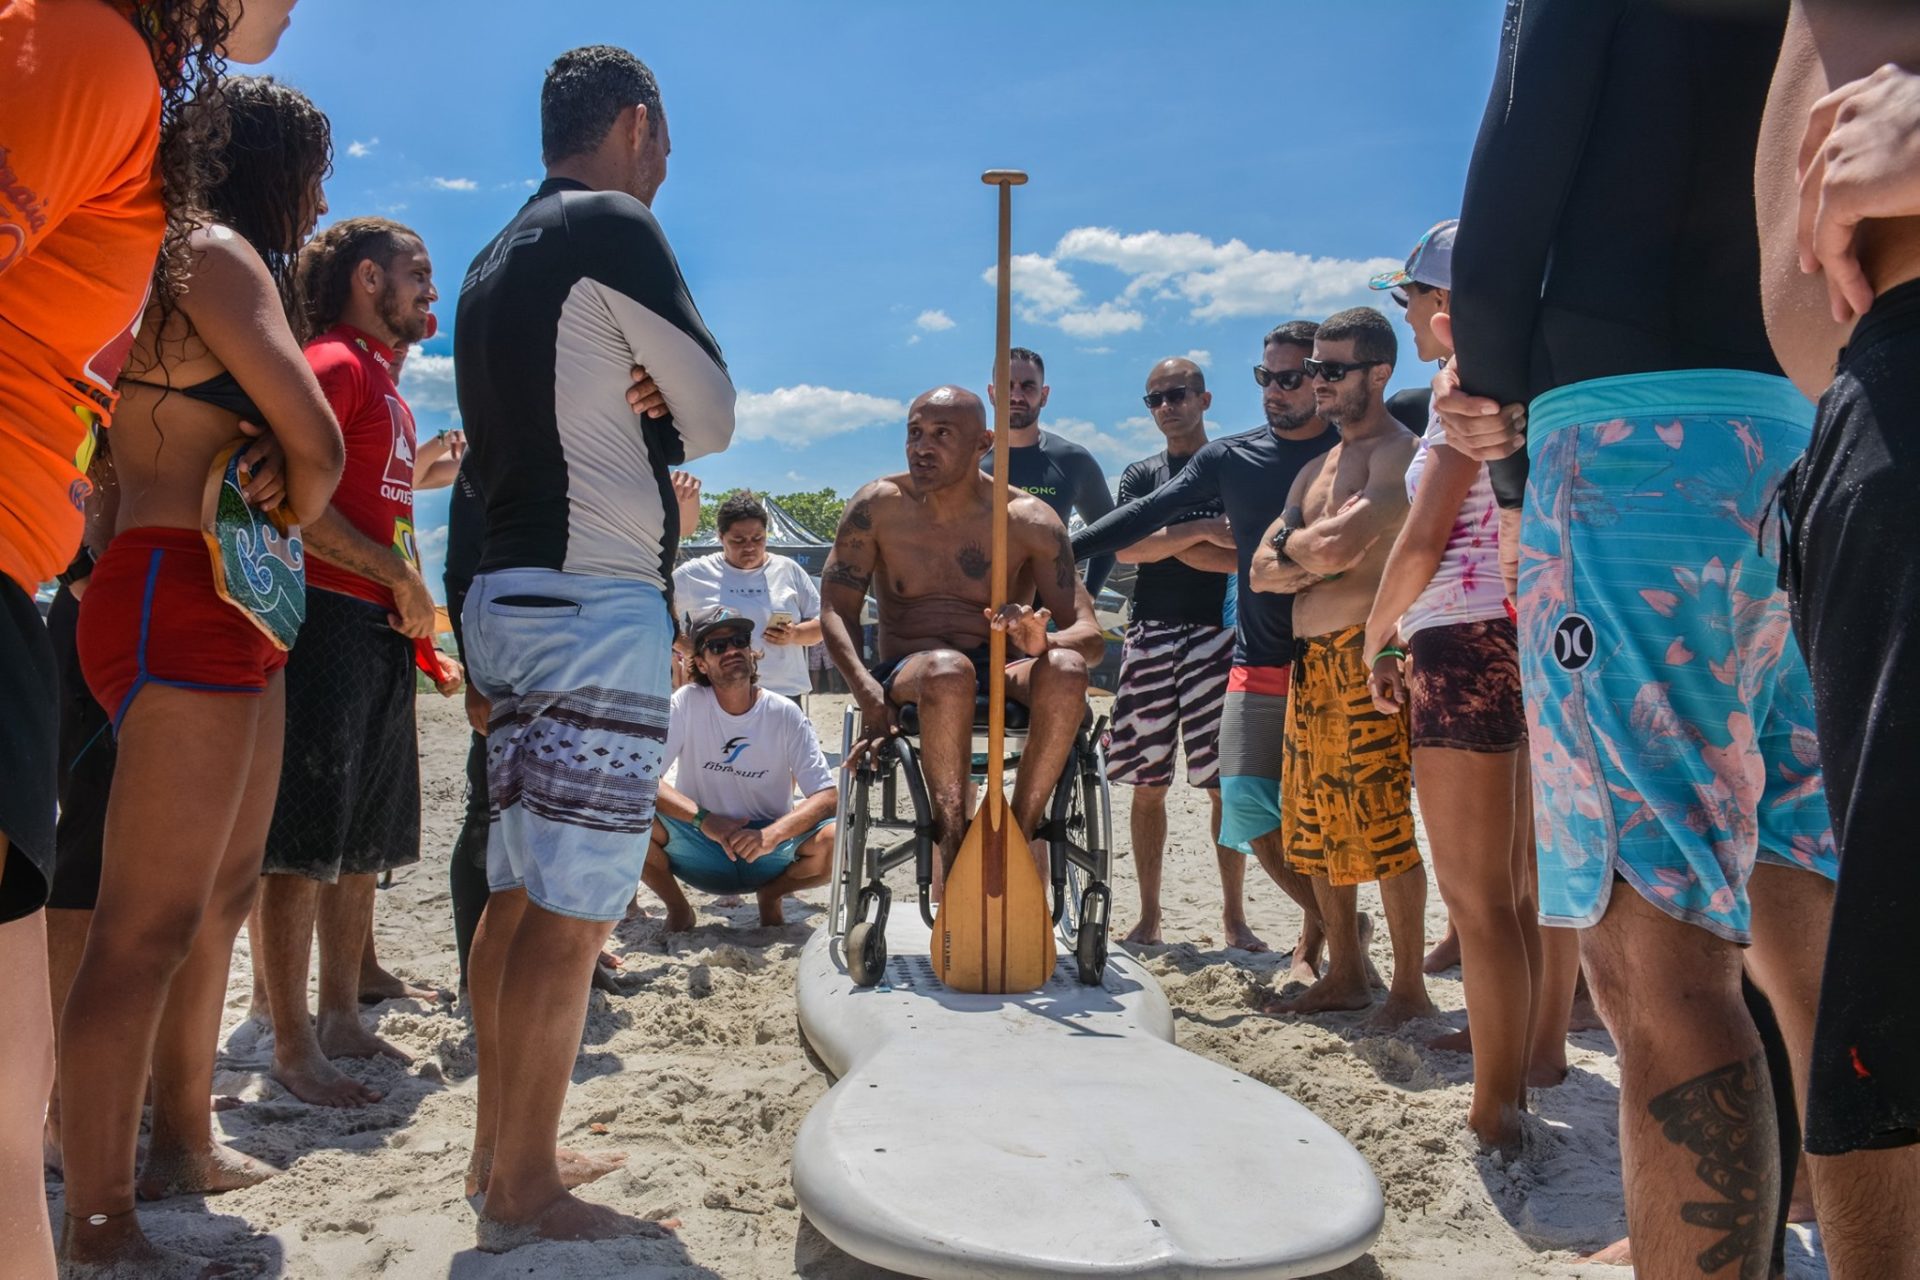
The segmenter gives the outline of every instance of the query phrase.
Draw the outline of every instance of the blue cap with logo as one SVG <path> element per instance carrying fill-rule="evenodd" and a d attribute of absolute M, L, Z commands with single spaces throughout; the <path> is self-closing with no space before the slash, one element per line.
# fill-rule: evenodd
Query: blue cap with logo
<path fill-rule="evenodd" d="M 1459 224 L 1458 219 L 1449 219 L 1436 225 L 1421 237 L 1402 268 L 1375 275 L 1369 282 L 1370 289 L 1393 292 L 1396 299 L 1404 305 L 1406 301 L 1406 286 L 1416 283 L 1432 288 L 1451 289 L 1451 260 L 1455 237 Z"/>

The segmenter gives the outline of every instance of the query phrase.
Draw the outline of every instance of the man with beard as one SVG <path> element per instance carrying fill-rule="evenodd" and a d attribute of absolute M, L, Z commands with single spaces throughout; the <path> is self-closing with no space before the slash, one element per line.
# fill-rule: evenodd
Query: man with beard
<path fill-rule="evenodd" d="M 394 382 L 395 348 L 424 340 L 436 295 L 428 252 L 414 231 L 384 218 L 354 218 L 320 232 L 302 251 L 296 278 L 307 356 L 346 439 L 347 467 L 326 516 L 302 530 L 308 555 L 307 617 L 288 659 L 286 754 L 265 857 L 256 961 L 264 976 L 274 1035 L 273 1078 L 300 1099 L 318 1105 L 357 1107 L 381 1096 L 333 1067 L 329 1057 L 405 1056 L 368 1030 L 359 1016 L 362 964 L 379 873 L 418 860 L 420 808 L 414 705 L 416 655 L 430 661 L 435 605 L 419 570 L 413 532 L 414 421 Z M 318 1021 L 308 1017 L 308 965 L 317 920 L 320 958 Z"/>
<path fill-rule="evenodd" d="M 921 760 L 934 813 L 937 889 L 964 836 L 970 742 L 977 698 L 987 691 L 990 629 L 1008 632 L 1006 695 L 1031 709 L 1030 726 L 1012 799 L 1013 818 L 1029 840 L 1041 820 L 1084 714 L 1089 668 L 1105 650 L 1090 596 L 1076 573 L 1064 525 L 1039 498 L 1008 493 L 1008 601 L 1038 600 L 1038 608 L 1009 602 L 995 614 L 989 592 L 993 484 L 979 466 L 994 440 L 980 398 L 963 389 L 947 385 L 921 394 L 910 407 L 906 435 L 907 470 L 863 485 L 846 507 L 822 578 L 823 638 L 862 712 L 862 734 L 850 762 L 896 732 L 896 707 L 914 702 L 921 727 Z M 878 607 L 878 661 L 870 671 L 860 658 L 861 612 L 870 586 Z"/>
<path fill-rule="evenodd" d="M 692 679 L 673 694 L 663 767 L 679 762 L 676 784 L 660 783 L 644 881 L 667 905 L 666 932 L 692 929 L 696 916 L 678 882 L 715 894 L 756 894 L 763 927 L 783 925 L 783 896 L 826 882 L 830 873 L 837 788 L 810 721 L 794 700 L 761 689 L 752 641 L 757 620 L 724 604 L 699 611 L 687 624 Z"/>
<path fill-rule="evenodd" d="M 1255 591 L 1291 593 L 1295 644 L 1285 749 L 1281 832 L 1287 858 L 1298 873 L 1311 877 L 1329 947 L 1327 974 L 1306 991 L 1276 1006 L 1283 1012 L 1304 1013 L 1366 1008 L 1372 999 L 1356 908 L 1358 884 L 1378 880 L 1395 963 L 1389 995 L 1373 1024 L 1387 1028 L 1433 1013 L 1422 973 L 1426 879 L 1413 829 L 1410 747 L 1405 713 L 1385 715 L 1372 704 L 1364 628 L 1393 539 L 1409 508 L 1404 477 L 1419 441 L 1385 407 L 1384 390 L 1398 355 L 1392 326 L 1378 311 L 1363 307 L 1339 312 L 1321 324 L 1305 371 L 1314 383 L 1318 414 L 1339 431 L 1339 444 L 1304 466 L 1293 483 L 1284 513 L 1266 530 L 1249 575 Z"/>
<path fill-rule="evenodd" d="M 1223 508 L 1236 538 L 1235 643 L 1219 735 L 1221 844 L 1251 852 L 1304 913 L 1303 929 L 1294 951 L 1289 982 L 1316 982 L 1321 940 L 1319 913 L 1310 881 L 1293 871 L 1280 844 L 1280 788 L 1286 705 L 1293 651 L 1292 601 L 1289 595 L 1253 592 L 1247 578 L 1260 535 L 1284 509 L 1288 489 L 1303 466 L 1335 444 L 1336 437 L 1318 415 L 1312 385 L 1305 379 L 1304 362 L 1313 349 L 1317 324 L 1292 320 L 1268 332 L 1253 378 L 1262 389 L 1266 427 L 1206 444 L 1168 484 L 1094 522 L 1073 539 L 1075 556 L 1082 558 L 1128 547 L 1198 511 Z"/>
<path fill-rule="evenodd" d="M 1039 499 L 1054 511 L 1064 526 L 1069 526 L 1076 510 L 1083 522 L 1093 522 L 1113 509 L 1114 502 L 1101 466 L 1086 449 L 1040 427 L 1039 418 L 1052 390 L 1045 382 L 1044 360 L 1035 350 L 1015 346 L 1009 353 L 1010 394 L 1007 408 L 1009 485 Z M 1084 576 L 1090 596 L 1097 597 L 1114 564 L 1113 555 L 1093 556 Z M 993 458 L 990 452 L 981 465 L 991 475 Z"/>

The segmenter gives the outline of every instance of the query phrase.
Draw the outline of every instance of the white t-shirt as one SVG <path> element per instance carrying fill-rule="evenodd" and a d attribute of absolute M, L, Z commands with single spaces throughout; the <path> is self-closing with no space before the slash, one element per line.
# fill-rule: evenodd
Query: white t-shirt
<path fill-rule="evenodd" d="M 689 683 L 672 694 L 665 764 L 679 763 L 674 787 L 697 805 L 720 815 L 770 821 L 793 811 L 795 786 L 804 797 L 836 785 L 811 724 L 799 707 L 788 699 L 760 689 L 751 710 L 737 717 L 724 712 L 710 687 Z"/>
<path fill-rule="evenodd" d="M 724 605 L 754 621 L 753 644 L 763 655 L 758 668 L 760 685 L 773 692 L 791 695 L 807 694 L 811 688 L 805 646 L 765 644 L 763 637 L 767 621 L 774 612 L 791 612 L 796 623 L 818 618 L 820 603 L 817 586 L 795 559 L 770 553 L 762 567 L 748 572 L 729 565 L 721 551 L 685 562 L 674 571 L 675 606 L 682 615 L 690 615 L 716 605 Z"/>
<path fill-rule="evenodd" d="M 1400 632 L 1404 639 L 1425 628 L 1505 618 L 1505 592 L 1498 561 L 1498 509 L 1486 466 L 1482 465 L 1454 521 L 1447 547 L 1429 584 L 1400 620 Z M 1446 444 L 1445 428 L 1437 415 L 1433 415 L 1406 472 L 1406 487 L 1410 502 L 1414 497 L 1434 446 Z"/>

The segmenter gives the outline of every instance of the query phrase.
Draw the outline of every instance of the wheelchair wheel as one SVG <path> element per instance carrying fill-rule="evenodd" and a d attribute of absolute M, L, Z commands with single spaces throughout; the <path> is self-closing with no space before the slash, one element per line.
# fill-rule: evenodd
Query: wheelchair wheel
<path fill-rule="evenodd" d="M 1079 981 L 1084 985 L 1099 985 L 1103 979 L 1108 953 L 1108 922 L 1110 893 L 1104 884 L 1097 882 L 1088 886 L 1079 901 L 1078 926 L 1074 949 Z"/>
<path fill-rule="evenodd" d="M 888 957 L 884 932 L 878 921 L 862 921 L 853 925 L 846 938 L 846 955 L 849 974 L 858 987 L 873 987 L 884 974 Z"/>

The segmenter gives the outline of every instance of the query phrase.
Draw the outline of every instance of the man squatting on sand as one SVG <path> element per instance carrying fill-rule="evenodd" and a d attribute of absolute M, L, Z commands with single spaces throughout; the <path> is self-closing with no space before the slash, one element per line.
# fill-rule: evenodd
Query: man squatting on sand
<path fill-rule="evenodd" d="M 679 763 L 676 786 L 661 781 L 643 880 L 666 904 L 668 933 L 692 928 L 694 912 L 678 882 L 712 894 L 756 893 L 763 926 L 783 925 L 783 896 L 824 883 L 830 874 L 838 791 L 810 720 L 794 700 L 758 686 L 759 655 L 751 648 L 756 620 L 725 604 L 709 606 L 686 622 L 692 679 L 673 693 L 663 766 Z M 797 786 L 802 798 L 797 807 L 791 799 Z"/>
<path fill-rule="evenodd" d="M 488 703 L 489 897 L 471 953 L 469 981 L 479 1054 L 479 1092 L 469 1192 L 482 1193 L 481 1245 L 503 1249 L 530 1238 L 596 1239 L 646 1232 L 650 1226 L 572 1197 L 554 1142 L 584 1019 L 589 980 L 612 923 L 621 918 L 644 868 L 667 735 L 673 624 L 666 597 L 679 531 L 670 467 L 725 447 L 733 434 L 734 389 L 649 205 L 665 178 L 670 134 L 654 75 L 628 52 L 599 45 L 565 53 L 548 71 L 540 101 L 545 182 L 469 267 L 456 315 L 456 386 L 486 523 L 484 550 L 464 607 L 463 636 L 476 692 Z M 624 396 L 642 358 L 670 412 L 636 422 Z M 569 767 L 574 755 L 593 758 L 594 766 Z"/>
<path fill-rule="evenodd" d="M 1030 730 L 1012 798 L 1013 819 L 1029 840 L 1040 822 L 1085 711 L 1088 668 L 1103 654 L 1105 644 L 1059 517 L 1039 499 L 1009 490 L 1008 600 L 1039 600 L 1038 608 L 1013 602 L 993 611 L 989 584 L 993 480 L 979 468 L 993 441 L 980 397 L 957 386 L 944 386 L 922 393 L 910 406 L 906 431 L 907 470 L 864 484 L 844 511 L 822 579 L 823 629 L 829 652 L 862 709 L 861 735 L 850 758 L 856 760 L 898 732 L 898 707 L 917 703 L 923 768 L 934 813 L 937 891 L 965 833 L 969 750 L 977 698 L 986 691 L 989 629 L 1005 631 L 1011 644 L 1006 670 L 1007 694 L 1031 709 Z M 870 587 L 878 603 L 878 662 L 869 670 L 860 653 L 862 602 Z"/>
<path fill-rule="evenodd" d="M 1227 946 L 1263 953 L 1268 947 L 1247 925 L 1244 902 L 1245 856 L 1220 841 L 1222 813 L 1219 779 L 1219 736 L 1236 634 L 1224 621 L 1226 594 L 1237 563 L 1232 530 L 1217 500 L 1117 551 L 1116 560 L 1138 565 L 1113 708 L 1107 768 L 1112 783 L 1131 787 L 1130 816 L 1131 851 L 1141 896 L 1141 916 L 1124 940 L 1149 946 L 1161 943 L 1161 872 L 1167 835 L 1166 800 L 1173 779 L 1176 747 L 1184 748 L 1189 784 L 1207 791 L 1223 898 L 1222 924 Z M 1166 448 L 1125 468 L 1116 497 L 1123 506 L 1164 486 L 1208 443 L 1204 413 L 1213 401 L 1200 366 L 1185 357 L 1169 357 L 1152 366 L 1142 399 L 1166 441 Z"/>

